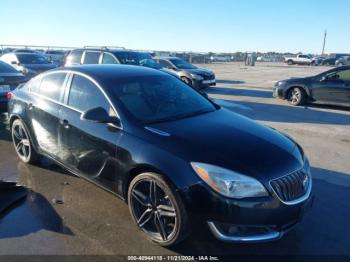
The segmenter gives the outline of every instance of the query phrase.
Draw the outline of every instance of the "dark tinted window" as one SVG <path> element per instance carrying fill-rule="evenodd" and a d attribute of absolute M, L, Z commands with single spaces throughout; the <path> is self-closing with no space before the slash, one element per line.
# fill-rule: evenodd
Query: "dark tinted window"
<path fill-rule="evenodd" d="M 83 64 L 98 64 L 99 62 L 100 52 L 87 52 L 86 51 L 84 60 Z"/>
<path fill-rule="evenodd" d="M 121 79 L 117 79 L 113 84 L 110 91 L 123 109 L 138 120 L 144 123 L 151 123 L 165 121 L 169 121 L 214 111 L 215 107 L 210 102 L 197 92 L 181 81 L 171 76 L 155 76 L 151 77 L 138 77 Z"/>
<path fill-rule="evenodd" d="M 172 58 L 170 59 L 169 59 L 177 68 L 182 69 L 196 69 L 196 67 L 189 63 L 181 59 L 177 58 Z"/>
<path fill-rule="evenodd" d="M 68 56 L 67 58 L 67 62 L 71 64 L 80 64 L 81 62 L 81 57 L 83 53 L 83 50 L 73 50 Z"/>
<path fill-rule="evenodd" d="M 33 78 L 25 85 L 30 91 L 30 92 L 39 93 L 40 91 L 40 86 L 42 78 L 40 75 L 38 76 L 37 76 Z"/>
<path fill-rule="evenodd" d="M 66 76 L 66 73 L 53 73 L 55 74 L 50 74 L 43 77 L 42 80 L 40 87 L 40 94 L 57 101 L 59 102 L 62 91 L 63 84 Z"/>
<path fill-rule="evenodd" d="M 5 63 L 0 61 L 0 73 L 18 73 L 13 67 Z"/>
<path fill-rule="evenodd" d="M 160 59 L 159 62 L 158 62 L 161 67 L 172 69 L 173 67 L 168 61 Z"/>
<path fill-rule="evenodd" d="M 119 63 L 116 58 L 112 55 L 107 53 L 104 53 L 103 56 L 102 60 L 102 64 L 119 64 Z"/>
<path fill-rule="evenodd" d="M 68 105 L 72 107 L 81 111 L 86 111 L 86 110 L 98 107 L 102 107 L 109 112 L 110 106 L 106 98 L 95 84 L 88 79 L 79 75 L 74 75 L 72 82 L 68 101 Z"/>
<path fill-rule="evenodd" d="M 44 56 L 36 54 L 17 54 L 17 57 L 20 63 L 25 64 L 48 64 L 50 63 L 48 59 Z"/>

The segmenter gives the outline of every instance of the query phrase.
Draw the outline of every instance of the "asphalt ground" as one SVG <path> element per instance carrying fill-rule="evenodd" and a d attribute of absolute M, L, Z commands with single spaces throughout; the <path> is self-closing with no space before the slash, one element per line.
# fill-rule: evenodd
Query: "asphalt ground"
<path fill-rule="evenodd" d="M 294 76 L 303 76 L 315 74 L 327 69 L 323 67 L 288 66 L 276 64 L 257 64 L 255 68 L 246 67 L 238 63 L 202 65 L 216 72 L 218 83 L 216 87 L 207 88 L 207 92 L 218 104 L 289 134 L 303 147 L 312 164 L 313 191 L 316 198 L 312 209 L 305 217 L 302 223 L 278 241 L 258 244 L 230 244 L 217 241 L 204 228 L 198 229 L 184 242 L 172 248 L 162 248 L 148 241 L 132 222 L 127 205 L 111 194 L 82 179 L 75 177 L 45 158 L 37 165 L 26 165 L 18 161 L 6 125 L 6 115 L 0 115 L 0 180 L 15 181 L 31 189 L 26 198 L 0 214 L 0 255 L 122 255 L 207 255 L 224 257 L 234 255 L 350 255 L 350 189 L 350 108 L 325 105 L 309 105 L 305 107 L 294 107 L 272 97 L 271 87 L 275 81 Z"/>

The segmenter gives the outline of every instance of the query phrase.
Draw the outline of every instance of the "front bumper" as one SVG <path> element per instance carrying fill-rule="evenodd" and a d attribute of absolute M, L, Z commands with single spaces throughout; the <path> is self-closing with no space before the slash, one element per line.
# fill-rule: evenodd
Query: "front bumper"
<path fill-rule="evenodd" d="M 273 86 L 273 97 L 277 98 L 284 99 L 283 90 L 275 86 L 274 88 Z"/>
<path fill-rule="evenodd" d="M 204 183 L 198 183 L 182 193 L 183 198 L 192 221 L 200 221 L 206 223 L 212 233 L 217 239 L 228 242 L 257 242 L 270 241 L 279 239 L 301 221 L 307 211 L 312 206 L 313 198 L 311 195 L 304 201 L 293 205 L 287 205 L 280 201 L 277 196 L 273 193 L 269 197 L 245 199 L 240 200 L 227 198 L 222 196 L 210 189 Z"/>
<path fill-rule="evenodd" d="M 208 221 L 208 225 L 210 230 L 214 236 L 219 240 L 226 242 L 244 243 L 245 242 L 265 242 L 277 240 L 281 239 L 286 233 L 294 228 L 302 219 L 307 211 L 312 207 L 314 198 L 312 197 L 306 201 L 301 211 L 298 220 L 292 221 L 288 224 L 280 226 L 272 225 L 260 225 L 248 226 L 225 224 L 227 225 L 222 226 L 222 224 L 211 221 Z"/>

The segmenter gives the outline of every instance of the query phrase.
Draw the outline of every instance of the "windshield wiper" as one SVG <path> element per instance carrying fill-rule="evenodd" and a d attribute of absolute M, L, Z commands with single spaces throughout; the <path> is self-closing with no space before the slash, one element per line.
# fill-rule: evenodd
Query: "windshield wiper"
<path fill-rule="evenodd" d="M 144 123 L 147 124 L 154 124 L 159 123 L 172 121 L 177 120 L 194 116 L 211 112 L 214 112 L 211 110 L 198 110 L 200 111 L 196 111 L 184 114 L 177 115 L 169 117 L 153 120 Z"/>

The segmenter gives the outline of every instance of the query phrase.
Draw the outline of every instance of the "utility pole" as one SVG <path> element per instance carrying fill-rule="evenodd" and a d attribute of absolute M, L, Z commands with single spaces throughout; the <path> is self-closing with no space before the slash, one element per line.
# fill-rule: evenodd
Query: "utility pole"
<path fill-rule="evenodd" d="M 325 49 L 327 34 L 327 30 L 325 30 L 323 43 L 322 54 L 323 56 L 324 54 Z"/>

